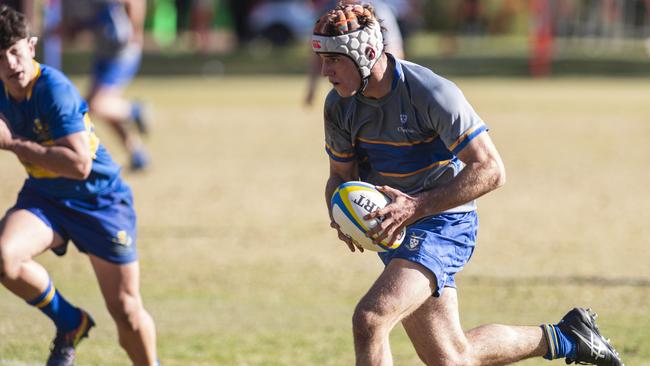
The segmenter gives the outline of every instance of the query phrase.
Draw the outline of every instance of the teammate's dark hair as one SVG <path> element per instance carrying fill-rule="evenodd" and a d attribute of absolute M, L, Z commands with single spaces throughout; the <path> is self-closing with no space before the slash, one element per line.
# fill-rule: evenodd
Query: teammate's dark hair
<path fill-rule="evenodd" d="M 15 43 L 21 39 L 29 37 L 29 28 L 24 15 L 11 7 L 4 5 L 0 5 L 0 49 L 6 49 L 10 47 Z"/>

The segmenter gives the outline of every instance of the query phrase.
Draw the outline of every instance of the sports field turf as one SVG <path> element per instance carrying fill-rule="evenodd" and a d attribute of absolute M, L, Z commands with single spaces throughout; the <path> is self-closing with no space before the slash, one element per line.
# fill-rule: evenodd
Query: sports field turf
<path fill-rule="evenodd" d="M 320 103 L 311 109 L 301 106 L 305 84 L 303 78 L 139 78 L 128 92 L 149 101 L 154 108 L 154 128 L 149 143 L 155 164 L 147 174 L 125 176 L 134 189 L 138 214 L 144 303 L 157 321 L 161 362 L 166 366 L 249 365 L 351 365 L 353 361 L 350 318 L 355 304 L 382 268 L 374 253 L 349 253 L 329 227 L 322 191 L 329 168 L 324 150 Z M 591 306 L 600 314 L 599 325 L 621 352 L 627 365 L 650 365 L 650 182 L 650 109 L 647 79 L 584 79 L 534 80 L 528 79 L 455 79 L 487 124 L 507 166 L 508 184 L 478 201 L 481 223 L 477 252 L 457 280 L 463 325 L 468 328 L 487 322 L 534 324 L 558 320 L 572 306 Z M 98 326 L 80 346 L 77 365 L 128 365 L 86 258 L 73 249 L 62 260 L 49 253 L 39 257 L 64 295 L 93 314 Z M 44 362 L 54 330 L 50 321 L 2 288 L 0 292 L 0 365 L 38 365 Z M 25 175 L 14 156 L 0 151 L 0 210 L 11 205 Z M 402 329 L 395 329 L 391 339 L 396 365 L 420 364 Z M 101 138 L 120 163 L 126 159 L 105 125 L 96 122 Z M 530 360 L 522 365 L 561 365 L 563 361 Z"/>

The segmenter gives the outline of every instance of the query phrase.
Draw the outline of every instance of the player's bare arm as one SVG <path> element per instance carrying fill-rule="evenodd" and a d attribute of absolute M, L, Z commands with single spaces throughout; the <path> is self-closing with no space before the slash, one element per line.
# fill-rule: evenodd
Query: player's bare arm
<path fill-rule="evenodd" d="M 338 225 L 333 221 L 330 200 L 334 192 L 339 185 L 345 182 L 357 179 L 358 174 L 356 162 L 338 162 L 330 158 L 330 173 L 325 190 L 325 198 L 330 219 L 330 226 L 337 231 L 339 239 L 346 243 L 351 252 L 355 252 L 355 248 L 358 248 L 361 253 L 364 249 L 353 244 L 351 239 L 340 231 Z"/>
<path fill-rule="evenodd" d="M 6 150 L 11 144 L 12 140 L 13 140 L 11 131 L 8 126 L 8 125 L 5 121 L 5 117 L 4 115 L 0 113 L 0 149 Z"/>
<path fill-rule="evenodd" d="M 383 221 L 367 234 L 377 242 L 381 242 L 384 238 L 391 237 L 393 241 L 399 232 L 405 227 L 424 217 L 431 216 L 473 200 L 505 184 L 505 168 L 497 150 L 487 132 L 483 132 L 471 141 L 458 155 L 459 159 L 466 165 L 459 175 L 448 183 L 434 189 L 411 196 L 387 186 L 377 187 L 380 191 L 390 197 L 393 203 L 366 216 L 368 219 L 383 217 Z"/>
<path fill-rule="evenodd" d="M 22 162 L 32 164 L 43 168 L 58 174 L 63 177 L 81 180 L 86 179 L 90 173 L 92 165 L 92 159 L 89 146 L 89 138 L 87 132 L 81 131 L 55 140 L 51 146 L 45 146 L 35 142 L 26 140 L 15 136 L 8 140 L 5 149 L 9 150 L 15 153 Z M 0 148 L 4 144 L 0 142 Z"/>

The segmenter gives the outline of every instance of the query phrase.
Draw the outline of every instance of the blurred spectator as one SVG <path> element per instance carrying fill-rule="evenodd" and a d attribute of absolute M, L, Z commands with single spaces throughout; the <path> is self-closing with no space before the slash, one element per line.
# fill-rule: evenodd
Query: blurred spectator
<path fill-rule="evenodd" d="M 212 40 L 212 24 L 215 13 L 215 0 L 175 0 L 176 11 L 177 15 L 176 22 L 176 29 L 177 35 L 182 39 L 185 33 L 190 32 L 194 48 L 200 52 L 205 53 L 211 50 Z"/>
<path fill-rule="evenodd" d="M 461 33 L 469 35 L 481 35 L 485 33 L 487 21 L 486 20 L 484 3 L 480 0 L 462 0 L 457 11 L 457 15 L 459 31 Z"/>
<path fill-rule="evenodd" d="M 233 23 L 234 30 L 238 41 L 238 45 L 243 46 L 251 40 L 252 36 L 248 26 L 248 16 L 253 6 L 258 1 L 254 0 L 228 0 L 229 7 Z"/>
<path fill-rule="evenodd" d="M 447 2 L 446 6 L 446 10 L 449 15 L 451 22 L 446 31 L 441 39 L 441 49 L 443 54 L 451 55 L 456 53 L 458 49 L 458 35 L 479 36 L 485 33 L 487 26 L 487 19 L 483 2 L 480 0 L 460 0 Z"/>
<path fill-rule="evenodd" d="M 298 40 L 306 39 L 310 34 L 313 27 L 314 10 L 310 2 L 299 0 L 280 0 L 270 1 L 259 1 L 251 10 L 248 17 L 248 28 L 250 37 L 265 40 L 269 42 L 274 46 L 283 47 L 291 44 Z"/>
<path fill-rule="evenodd" d="M 408 38 L 421 27 L 422 21 L 422 16 L 421 1 L 417 0 L 384 0 L 387 6 L 389 6 L 396 18 L 402 38 L 405 44 Z"/>
<path fill-rule="evenodd" d="M 135 171 L 145 169 L 149 163 L 149 158 L 139 134 L 147 133 L 147 123 L 142 103 L 126 100 L 123 96 L 124 89 L 137 73 L 141 60 L 146 2 L 142 0 L 62 0 L 63 20 L 60 31 L 65 35 L 74 36 L 83 31 L 93 32 L 94 50 L 94 60 L 91 81 L 91 86 L 87 99 L 92 114 L 109 123 L 120 139 L 130 158 L 130 168 Z"/>
<path fill-rule="evenodd" d="M 553 48 L 553 35 L 552 11 L 551 0 L 532 0 L 530 12 L 532 17 L 531 44 L 530 50 L 529 67 L 531 75 L 535 77 L 549 76 L 551 69 L 551 64 Z"/>
<path fill-rule="evenodd" d="M 404 59 L 403 39 L 395 15 L 390 7 L 383 0 L 367 0 L 363 1 L 353 0 L 313 0 L 318 16 L 320 16 L 326 11 L 335 7 L 337 3 L 370 3 L 375 9 L 375 13 L 380 20 L 382 25 L 385 45 L 385 51 L 400 59 Z M 317 54 L 311 52 L 310 63 L 308 73 L 308 81 L 307 92 L 305 98 L 305 105 L 312 106 L 318 81 L 320 79 L 321 59 Z"/>

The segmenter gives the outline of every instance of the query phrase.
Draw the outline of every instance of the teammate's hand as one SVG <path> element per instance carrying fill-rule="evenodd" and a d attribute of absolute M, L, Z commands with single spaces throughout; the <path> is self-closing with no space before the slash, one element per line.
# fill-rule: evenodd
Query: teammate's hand
<path fill-rule="evenodd" d="M 366 236 L 372 239 L 375 244 L 382 242 L 385 238 L 389 238 L 389 244 L 393 244 L 397 237 L 406 226 L 416 221 L 415 215 L 417 206 L 417 202 L 416 198 L 388 186 L 377 186 L 376 188 L 391 199 L 391 203 L 382 208 L 364 216 L 364 220 L 378 219 L 379 223 L 367 232 Z"/>
<path fill-rule="evenodd" d="M 336 230 L 338 234 L 338 238 L 342 241 L 347 245 L 351 252 L 355 252 L 355 248 L 359 250 L 360 252 L 364 252 L 364 249 L 358 245 L 354 243 L 354 241 L 347 235 L 342 232 L 341 231 L 339 225 L 333 221 L 331 221 L 330 226 Z"/>
<path fill-rule="evenodd" d="M 0 115 L 0 149 L 7 150 L 12 145 L 13 139 L 12 133 L 9 127 L 5 117 L 1 112 Z"/>

